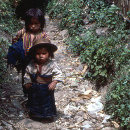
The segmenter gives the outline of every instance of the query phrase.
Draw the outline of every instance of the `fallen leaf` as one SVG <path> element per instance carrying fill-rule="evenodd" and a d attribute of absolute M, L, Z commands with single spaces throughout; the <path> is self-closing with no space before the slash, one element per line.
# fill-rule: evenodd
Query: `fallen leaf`
<path fill-rule="evenodd" d="M 82 98 L 72 98 L 71 101 L 76 102 L 80 100 Z"/>
<path fill-rule="evenodd" d="M 84 75 L 87 70 L 88 66 L 86 65 L 85 64 L 83 71 L 82 69 L 81 75 Z"/>
<path fill-rule="evenodd" d="M 111 121 L 113 124 L 115 128 L 119 128 L 120 127 L 118 123 L 114 121 Z"/>
<path fill-rule="evenodd" d="M 92 90 L 90 90 L 92 89 L 88 90 L 83 93 L 78 95 L 78 97 L 85 99 L 90 99 L 91 98 L 93 94 L 92 95 Z"/>
<path fill-rule="evenodd" d="M 92 93 L 87 94 L 89 95 L 79 94 L 78 97 L 85 99 L 90 99 L 92 97 Z"/>

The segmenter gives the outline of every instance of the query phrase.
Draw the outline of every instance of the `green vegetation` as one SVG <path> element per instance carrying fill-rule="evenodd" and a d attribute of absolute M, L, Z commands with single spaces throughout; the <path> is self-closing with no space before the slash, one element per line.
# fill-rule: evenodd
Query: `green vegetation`
<path fill-rule="evenodd" d="M 8 45 L 8 42 L 4 40 L 1 38 L 0 39 L 0 89 L 2 88 L 2 84 L 1 86 L 2 83 L 7 81 L 7 66 L 5 56 L 6 58 L 6 53 Z M 2 92 L 1 90 L 0 90 L 0 97 Z"/>
<path fill-rule="evenodd" d="M 83 0 L 72 0 L 74 1 L 70 0 L 64 0 L 63 3 L 58 2 L 57 4 L 57 0 L 54 0 L 53 2 L 48 5 L 48 10 L 49 10 L 48 12 L 51 18 L 56 18 L 61 19 L 60 23 L 59 25 L 61 29 L 67 28 L 69 32 L 70 35 L 78 35 L 82 29 L 81 29 L 83 22 L 82 16 L 83 16 L 82 14 Z"/>
<path fill-rule="evenodd" d="M 7 1 L 3 0 L 0 0 L 0 22 L 1 20 L 0 24 L 0 28 L 1 30 L 6 32 L 12 35 L 12 34 L 18 30 L 21 26 L 19 21 L 17 20 L 16 20 L 15 16 L 15 12 L 14 12 L 15 10 L 13 5 L 13 1 L 11 0 L 5 0 Z"/>
<path fill-rule="evenodd" d="M 112 118 L 116 119 L 125 130 L 129 129 L 130 127 L 129 123 L 130 119 L 130 91 L 129 87 L 128 87 L 130 83 L 129 78 L 130 72 L 128 71 L 129 67 L 127 66 L 125 66 L 125 67 L 121 69 L 121 71 L 117 73 L 113 83 L 110 86 L 109 91 L 106 98 L 106 104 L 105 109 L 108 113 L 112 115 Z"/>
<path fill-rule="evenodd" d="M 17 20 L 16 20 L 14 12 L 13 0 L 0 0 L 0 26 L 1 31 L 5 32 L 6 33 L 11 36 L 14 33 L 21 27 L 20 22 Z M 9 41 L 5 40 L 4 41 L 1 37 L 0 40 L 0 84 L 4 81 L 5 81 L 6 74 L 7 68 L 7 66 L 5 58 L 7 54 L 7 49 L 9 45 Z M 3 34 L 4 36 L 4 33 Z"/>
<path fill-rule="evenodd" d="M 96 83 L 97 89 L 104 85 L 108 82 L 111 83 L 110 91 L 107 95 L 106 102 L 106 109 L 105 109 L 108 113 L 113 115 L 113 118 L 120 122 L 121 126 L 128 129 L 129 116 L 128 101 L 129 97 L 128 86 L 128 74 L 126 74 L 121 77 L 117 79 L 123 71 L 127 72 L 129 68 L 125 66 L 129 63 L 129 56 L 128 41 L 129 33 L 127 29 L 126 23 L 123 19 L 118 13 L 121 10 L 115 5 L 109 5 L 103 0 L 63 0 L 62 2 L 59 0 L 54 0 L 49 3 L 48 8 L 48 12 L 49 16 L 53 19 L 59 19 L 59 29 L 67 29 L 70 37 L 66 39 L 66 43 L 73 54 L 79 56 L 82 62 L 88 64 L 88 72 L 83 77 L 89 79 Z M 97 32 L 101 29 L 106 30 L 103 32 Z M 121 98 L 124 97 L 124 100 Z M 111 95 L 116 95 L 114 96 Z"/>
<path fill-rule="evenodd" d="M 94 0 L 96 1 L 90 0 L 85 0 L 87 1 L 79 0 L 70 0 L 66 1 L 64 0 L 62 3 L 57 0 L 55 0 L 49 4 L 48 8 L 48 12 L 51 18 L 56 18 L 60 19 L 60 22 L 59 27 L 62 29 L 68 29 L 69 35 L 69 39 L 65 42 L 68 44 L 69 48 L 75 55 L 79 55 L 81 58 L 81 62 L 87 63 L 89 67 L 88 73 L 84 77 L 88 77 L 92 80 L 97 84 L 97 86 L 104 84 L 103 82 L 105 82 L 110 79 L 111 75 L 113 75 L 117 69 L 118 70 L 119 70 L 121 66 L 128 62 L 128 51 L 126 47 L 125 47 L 127 44 L 128 32 L 125 28 L 125 23 L 123 20 L 117 13 L 119 10 L 118 6 L 113 5 L 109 6 L 102 0 Z M 103 28 L 103 27 L 107 28 L 107 30 L 105 34 L 99 36 L 96 32 L 96 30 L 101 27 Z M 90 23 L 94 23 L 92 27 L 90 29 L 86 29 L 84 23 L 84 18 L 87 18 L 89 24 Z"/>
<path fill-rule="evenodd" d="M 59 19 L 59 29 L 67 29 L 69 34 L 69 38 L 65 40 L 67 45 L 68 45 L 68 49 L 75 55 L 79 56 L 82 62 L 88 64 L 88 72 L 83 77 L 89 79 L 95 83 L 98 89 L 102 86 L 109 81 L 110 85 L 109 91 L 107 95 L 106 100 L 105 111 L 109 114 L 111 114 L 116 121 L 120 123 L 121 127 L 125 129 L 130 129 L 128 124 L 130 120 L 129 118 L 130 108 L 130 104 L 129 100 L 130 96 L 130 92 L 128 87 L 129 83 L 129 56 L 128 41 L 129 33 L 126 27 L 126 23 L 123 19 L 118 13 L 120 10 L 117 6 L 113 5 L 108 5 L 105 1 L 107 0 L 54 0 L 49 2 L 48 8 L 48 12 L 49 16 L 53 19 Z M 21 25 L 19 21 L 15 19 L 14 11 L 13 0 L 0 0 L 0 29 L 5 32 L 11 34 L 11 35 L 19 29 Z M 4 41 L 3 39 L 0 39 L 0 82 L 1 84 L 5 76 L 6 68 L 6 63 L 5 59 L 6 53 L 6 49 L 9 44 L 8 41 Z M 106 30 L 103 32 L 97 32 L 101 29 Z M 127 12 L 129 17 L 130 12 Z"/>

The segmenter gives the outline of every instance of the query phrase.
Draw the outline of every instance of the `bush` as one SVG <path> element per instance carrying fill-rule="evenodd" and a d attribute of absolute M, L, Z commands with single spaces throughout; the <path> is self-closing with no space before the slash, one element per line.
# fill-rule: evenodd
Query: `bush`
<path fill-rule="evenodd" d="M 0 0 L 0 19 L 1 23 L 0 24 L 1 30 L 2 30 L 10 34 L 14 33 L 15 32 L 19 29 L 21 28 L 20 21 L 16 20 L 15 16 L 15 12 L 13 11 L 15 11 L 13 7 L 12 2 L 8 1 L 6 1 Z"/>
<path fill-rule="evenodd" d="M 113 119 L 114 119 L 118 122 L 120 123 L 121 127 L 125 129 L 125 130 L 130 128 L 129 121 L 130 123 L 130 99 L 129 101 L 130 97 L 130 93 L 129 84 L 130 83 L 129 76 L 130 74 L 129 69 L 130 69 L 127 65 L 127 67 L 124 67 L 121 71 L 117 73 L 113 83 L 110 86 L 106 99 L 105 110 L 107 113 L 112 115 Z"/>
<path fill-rule="evenodd" d="M 61 22 L 60 23 L 60 27 L 63 29 L 68 29 L 70 36 L 66 41 L 68 47 L 74 54 L 79 56 L 82 62 L 88 64 L 88 71 L 84 78 L 88 78 L 95 82 L 97 86 L 97 90 L 101 85 L 104 85 L 110 80 L 114 83 L 111 84 L 110 90 L 107 96 L 105 109 L 111 116 L 111 113 L 114 119 L 120 122 L 121 126 L 125 129 L 129 128 L 128 124 L 129 122 L 129 117 L 130 107 L 129 105 L 130 91 L 128 88 L 129 80 L 128 76 L 129 74 L 128 67 L 123 67 L 129 63 L 128 37 L 129 35 L 128 30 L 126 30 L 126 24 L 122 18 L 118 14 L 119 8 L 114 5 L 109 5 L 105 4 L 104 0 L 81 0 L 77 1 L 77 0 L 68 1 L 64 0 L 63 2 L 57 2 L 60 0 L 55 0 L 53 4 L 55 6 L 51 8 L 51 16 L 54 16 L 54 18 L 59 18 Z M 94 22 L 95 26 L 87 30 L 82 21 L 84 17 L 88 18 L 89 22 Z M 100 27 L 107 27 L 107 33 L 100 36 L 96 34 L 96 29 Z"/>
<path fill-rule="evenodd" d="M 51 10 L 54 14 L 55 18 L 61 15 L 61 19 L 60 26 L 62 28 L 67 28 L 69 32 L 70 36 L 67 41 L 67 45 L 68 45 L 70 50 L 76 55 L 80 56 L 81 62 L 87 63 L 89 69 L 87 74 L 85 76 L 96 82 L 96 85 L 99 87 L 105 83 L 110 79 L 110 77 L 114 76 L 115 71 L 119 70 L 121 65 L 125 64 L 127 62 L 128 58 L 128 51 L 126 47 L 127 43 L 128 33 L 125 29 L 125 24 L 126 24 L 122 19 L 122 18 L 118 16 L 117 12 L 120 11 L 118 7 L 114 5 L 108 6 L 105 4 L 103 0 L 98 1 L 98 0 L 95 1 L 87 0 L 84 2 L 82 0 L 78 1 L 76 0 L 72 0 L 74 1 L 69 1 L 61 3 L 56 3 L 56 1 L 53 3 L 55 8 L 51 8 Z M 83 19 L 83 15 L 87 12 L 89 12 L 85 10 L 90 10 L 89 20 L 91 21 L 91 20 L 96 22 L 95 27 L 87 30 L 86 31 L 82 23 Z M 100 27 L 107 27 L 108 29 L 108 34 L 103 36 L 98 36 L 95 32 L 95 30 Z M 84 9 L 86 8 L 83 7 L 88 6 L 89 8 Z M 55 14 L 58 13 L 58 15 Z"/>
<path fill-rule="evenodd" d="M 99 86 L 107 82 L 105 81 L 108 80 L 113 76 L 115 71 L 120 70 L 120 67 L 128 62 L 129 53 L 127 52 L 130 51 L 126 48 L 127 42 L 125 41 L 124 43 L 123 38 L 126 39 L 125 35 L 121 35 L 121 33 L 125 34 L 125 31 L 119 31 L 118 29 L 119 32 L 116 31 L 116 33 L 112 33 L 109 37 L 103 36 L 98 37 L 95 33 L 91 31 L 87 31 L 85 35 L 82 39 L 83 42 L 84 40 L 84 45 L 82 46 L 86 45 L 82 51 L 80 53 L 81 61 L 87 63 L 89 67 L 89 68 L 88 72 L 86 76 L 91 78 L 92 80 L 96 81 L 97 86 Z M 80 49 L 80 46 L 79 47 Z"/>
<path fill-rule="evenodd" d="M 82 14 L 83 0 L 70 0 L 62 2 L 60 2 L 57 0 L 54 1 L 49 3 L 48 8 L 48 13 L 50 17 L 54 19 L 55 18 L 57 18 L 61 20 L 59 26 L 62 30 L 63 29 L 67 28 L 70 35 L 79 35 L 79 34 L 82 30 L 82 26 L 81 26 L 83 23 Z"/>
<path fill-rule="evenodd" d="M 6 74 L 7 68 L 6 60 L 5 60 L 7 52 L 7 50 L 9 43 L 8 42 L 3 40 L 4 39 L 0 39 L 0 55 L 1 53 L 0 58 L 0 84 L 4 81 L 5 81 Z M 6 77 L 6 79 L 7 79 L 7 78 Z"/>

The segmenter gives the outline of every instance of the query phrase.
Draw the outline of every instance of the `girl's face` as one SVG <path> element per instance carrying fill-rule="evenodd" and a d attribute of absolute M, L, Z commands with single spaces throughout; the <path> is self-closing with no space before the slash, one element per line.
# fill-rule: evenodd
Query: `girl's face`
<path fill-rule="evenodd" d="M 29 25 L 29 29 L 32 33 L 36 33 L 40 31 L 41 25 L 38 19 L 36 18 L 31 18 L 30 24 Z"/>
<path fill-rule="evenodd" d="M 38 50 L 37 48 L 35 55 L 36 53 L 35 58 L 37 63 L 39 64 L 43 64 L 48 61 L 49 57 L 49 53 L 46 48 L 39 48 Z"/>

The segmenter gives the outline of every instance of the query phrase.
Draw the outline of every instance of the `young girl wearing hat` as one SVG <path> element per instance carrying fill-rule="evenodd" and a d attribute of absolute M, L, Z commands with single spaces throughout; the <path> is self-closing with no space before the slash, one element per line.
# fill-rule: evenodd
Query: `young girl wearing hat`
<path fill-rule="evenodd" d="M 45 119 L 49 120 L 51 119 L 52 120 L 55 115 L 56 117 L 56 109 L 54 95 L 54 90 L 56 86 L 56 84 L 60 81 L 62 81 L 62 73 L 61 71 L 55 62 L 55 61 L 51 59 L 54 57 L 54 53 L 57 49 L 57 46 L 53 44 L 51 44 L 49 40 L 41 38 L 34 43 L 34 46 L 31 47 L 29 51 L 29 55 L 31 55 L 32 59 L 31 61 L 26 68 L 24 78 L 24 85 L 27 90 L 28 94 L 28 99 L 27 106 L 29 110 L 29 114 L 32 119 L 41 120 Z"/>

